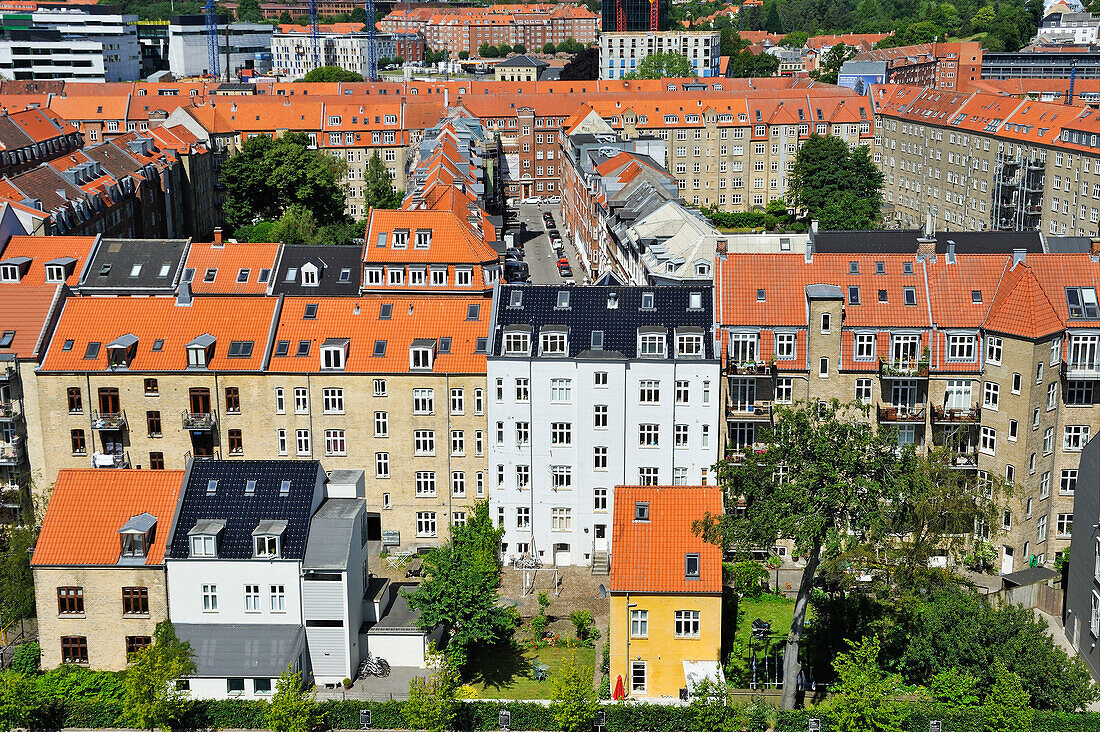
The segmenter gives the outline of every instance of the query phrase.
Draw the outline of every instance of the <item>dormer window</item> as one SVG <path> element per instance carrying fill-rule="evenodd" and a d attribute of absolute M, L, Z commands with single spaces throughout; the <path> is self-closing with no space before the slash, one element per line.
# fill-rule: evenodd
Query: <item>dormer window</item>
<path fill-rule="evenodd" d="M 431 230 L 417 230 L 415 237 L 415 249 L 426 249 L 430 248 L 432 234 Z"/>
<path fill-rule="evenodd" d="M 108 368 L 127 368 L 131 362 L 136 351 L 136 346 L 139 339 L 132 334 L 126 334 L 113 341 L 107 345 L 108 357 Z"/>
<path fill-rule="evenodd" d="M 146 536 L 143 534 L 123 534 L 121 537 L 121 557 L 145 558 L 146 554 Z"/>
<path fill-rule="evenodd" d="M 569 309 L 570 305 L 570 292 L 567 290 L 559 290 L 557 296 L 556 309 Z"/>
<path fill-rule="evenodd" d="M 700 579 L 700 556 L 696 553 L 689 553 L 685 555 L 685 579 Z"/>
<path fill-rule="evenodd" d="M 4 265 L 0 267 L 0 281 L 7 282 L 19 282 L 19 267 L 15 265 Z"/>
<path fill-rule="evenodd" d="M 148 513 L 144 513 L 132 517 L 119 529 L 120 541 L 120 559 L 145 559 L 148 547 L 151 542 L 153 532 L 156 522 L 156 517 Z"/>
<path fill-rule="evenodd" d="M 189 532 L 190 548 L 190 556 L 194 558 L 209 557 L 218 557 L 218 537 L 225 527 L 225 521 L 220 519 L 203 519 L 196 522 Z"/>
<path fill-rule="evenodd" d="M 262 520 L 252 533 L 254 549 L 254 558 L 265 559 L 275 559 L 280 557 L 281 541 L 288 523 L 284 520 Z"/>
<path fill-rule="evenodd" d="M 395 230 L 393 233 L 393 238 L 392 249 L 407 249 L 409 238 L 409 230 Z"/>
<path fill-rule="evenodd" d="M 655 309 L 654 292 L 643 292 L 641 296 L 641 310 L 651 310 Z"/>
<path fill-rule="evenodd" d="M 649 502 L 636 502 L 635 504 L 634 521 L 649 521 Z"/>
<path fill-rule="evenodd" d="M 700 333 L 677 333 L 677 356 L 683 358 L 699 358 L 703 356 L 703 335 Z"/>
<path fill-rule="evenodd" d="M 50 265 L 45 268 L 46 281 L 50 283 L 59 283 L 65 281 L 65 268 L 60 265 Z"/>
<path fill-rule="evenodd" d="M 455 268 L 455 287 L 470 287 L 472 284 L 472 270 L 467 268 Z"/>
<path fill-rule="evenodd" d="M 567 334 L 563 331 L 541 332 L 540 347 L 540 351 L 542 356 L 566 355 L 567 351 Z"/>
<path fill-rule="evenodd" d="M 322 359 L 321 368 L 325 370 L 344 370 L 346 361 L 348 347 L 350 343 L 350 339 L 327 339 L 323 343 L 321 349 L 321 355 Z"/>
<path fill-rule="evenodd" d="M 215 341 L 214 337 L 208 334 L 203 334 L 187 344 L 188 368 L 207 368 Z"/>
<path fill-rule="evenodd" d="M 701 310 L 703 306 L 702 303 L 702 292 L 691 292 L 689 295 L 689 301 L 688 310 Z"/>
<path fill-rule="evenodd" d="M 530 333 L 526 331 L 512 331 L 504 333 L 504 355 L 520 355 L 524 356 L 529 355 L 530 349 Z"/>
<path fill-rule="evenodd" d="M 609 292 L 607 300 L 607 309 L 617 309 L 619 304 L 617 292 Z"/>
<path fill-rule="evenodd" d="M 666 334 L 662 328 L 659 332 L 652 330 L 647 332 L 646 329 L 641 329 L 639 333 L 639 355 L 644 358 L 655 358 L 664 357 L 666 352 Z"/>
<path fill-rule="evenodd" d="M 508 308 L 522 308 L 522 298 L 523 294 L 521 290 L 515 289 L 510 292 Z"/>
<path fill-rule="evenodd" d="M 301 269 L 301 285 L 304 286 L 316 287 L 318 285 L 319 277 L 319 268 L 315 265 L 310 263 L 305 265 Z"/>
<path fill-rule="evenodd" d="M 434 352 L 435 340 L 417 339 L 410 348 L 410 368 L 416 370 L 430 370 L 432 367 Z"/>
<path fill-rule="evenodd" d="M 604 334 L 602 330 L 595 330 L 591 332 L 591 350 L 603 350 Z"/>

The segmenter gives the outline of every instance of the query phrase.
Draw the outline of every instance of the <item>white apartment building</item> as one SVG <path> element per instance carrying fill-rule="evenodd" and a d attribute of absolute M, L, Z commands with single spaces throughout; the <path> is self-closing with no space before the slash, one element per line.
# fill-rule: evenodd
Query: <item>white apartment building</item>
<path fill-rule="evenodd" d="M 41 6 L 31 15 L 35 27 L 59 31 L 63 35 L 96 41 L 102 44 L 104 75 L 107 82 L 135 81 L 140 79 L 141 67 L 141 56 L 137 32 L 138 15 L 122 14 L 112 6 L 82 5 L 77 7 Z"/>
<path fill-rule="evenodd" d="M 697 77 L 716 77 L 720 75 L 720 34 L 715 31 L 648 31 L 644 32 L 606 32 L 600 35 L 600 79 L 618 79 L 635 70 L 646 56 L 655 52 L 673 52 L 682 54 L 692 63 Z"/>
<path fill-rule="evenodd" d="M 206 19 L 203 15 L 172 16 L 169 27 L 169 44 L 168 55 L 169 69 L 175 77 L 189 77 L 203 75 L 210 72 Z M 220 15 L 217 26 L 219 41 L 218 48 L 220 73 L 224 79 L 228 65 L 230 79 L 236 78 L 238 70 L 255 66 L 257 54 L 270 54 L 273 26 L 262 23 L 230 23 L 227 31 L 225 21 Z"/>
<path fill-rule="evenodd" d="M 594 572 L 606 572 L 615 485 L 696 485 L 713 483 L 712 467 L 719 457 L 720 369 L 713 342 L 711 285 L 680 287 L 610 287 L 502 286 L 495 296 L 487 370 L 488 390 L 490 501 L 493 518 L 506 529 L 501 549 L 504 561 L 536 560 L 543 565 L 592 565 Z"/>
<path fill-rule="evenodd" d="M 86 38 L 64 36 L 58 32 L 46 29 L 17 30 L 13 29 L 0 34 L 0 75 L 13 80 L 59 80 L 93 82 L 104 82 L 106 78 L 103 44 L 99 41 Z"/>

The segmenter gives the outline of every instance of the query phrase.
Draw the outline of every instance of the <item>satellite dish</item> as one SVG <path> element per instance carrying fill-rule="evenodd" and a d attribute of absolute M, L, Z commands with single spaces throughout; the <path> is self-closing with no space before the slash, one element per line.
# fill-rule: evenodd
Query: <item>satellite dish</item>
<path fill-rule="evenodd" d="M 598 588 L 599 596 L 600 599 L 607 599 L 607 590 L 605 586 L 601 583 Z"/>

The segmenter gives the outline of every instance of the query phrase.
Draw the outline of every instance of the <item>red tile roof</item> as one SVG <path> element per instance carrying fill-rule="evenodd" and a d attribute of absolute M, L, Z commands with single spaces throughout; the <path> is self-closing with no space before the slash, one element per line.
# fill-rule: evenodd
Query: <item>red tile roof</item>
<path fill-rule="evenodd" d="M 1063 330 L 1063 324 L 1053 306 L 1029 267 L 1019 262 L 1005 276 L 990 309 L 990 313 L 984 324 L 985 330 L 1033 338 L 1038 338 Z"/>
<path fill-rule="evenodd" d="M 209 334 L 217 339 L 207 367 L 217 371 L 255 371 L 262 368 L 265 348 L 275 317 L 278 298 L 215 296 L 195 298 L 190 305 L 178 305 L 173 297 L 126 297 L 91 297 L 67 299 L 41 368 L 45 371 L 79 372 L 108 370 L 107 344 L 124 335 L 131 334 L 138 337 L 135 354 L 129 368 L 133 371 L 185 371 L 188 363 L 186 345 L 200 335 Z M 227 356 L 232 341 L 252 341 L 252 356 L 244 358 Z M 101 345 L 95 358 L 85 358 L 89 342 L 97 342 Z M 69 339 L 73 342 L 69 351 L 64 348 Z M 154 350 L 158 340 L 163 340 L 160 349 Z"/>
<path fill-rule="evenodd" d="M 57 476 L 31 563 L 36 566 L 63 565 L 117 565 L 120 557 L 120 539 L 118 530 L 132 517 L 148 512 L 156 518 L 152 541 L 147 550 L 146 567 L 162 564 L 167 539 L 171 531 L 184 474 L 182 470 L 89 469 L 62 469 Z"/>
<path fill-rule="evenodd" d="M 192 292 L 199 294 L 264 294 L 273 275 L 280 247 L 279 243 L 237 243 L 225 241 L 221 246 L 210 243 L 191 243 L 184 267 L 196 270 L 191 284 Z M 214 270 L 214 280 L 207 281 L 206 274 L 208 270 Z M 267 278 L 260 282 L 261 270 L 266 270 Z M 247 271 L 244 283 L 238 278 Z"/>
<path fill-rule="evenodd" d="M 364 264 L 381 263 L 470 264 L 495 263 L 500 257 L 466 222 L 461 220 L 451 210 L 418 210 L 414 211 L 373 209 L 370 215 L 364 257 Z M 407 248 L 393 249 L 393 234 L 394 230 L 406 230 L 410 233 Z M 426 248 L 416 248 L 415 243 L 417 230 L 430 230 L 432 234 L 430 245 Z M 380 248 L 378 241 L 381 234 L 386 234 L 386 245 Z"/>
<path fill-rule="evenodd" d="M 345 373 L 406 373 L 410 371 L 410 349 L 414 340 L 450 338 L 449 353 L 441 353 L 437 347 L 432 369 L 433 373 L 485 373 L 486 357 L 484 353 L 475 353 L 478 339 L 488 337 L 491 299 L 482 297 L 442 296 L 437 294 L 424 296 L 384 295 L 357 297 L 294 297 L 285 299 L 275 339 L 289 342 L 287 356 L 271 356 L 270 367 L 271 372 L 308 373 L 321 372 L 321 347 L 328 339 L 348 339 Z M 310 342 L 309 356 L 296 356 L 300 341 Z M 388 320 L 380 317 L 383 303 L 392 306 Z M 467 319 L 471 305 L 478 305 L 478 319 Z M 305 318 L 307 305 L 316 305 L 315 318 Z M 374 356 L 376 345 L 384 341 L 384 355 Z"/>
<path fill-rule="evenodd" d="M 11 356 L 20 359 L 31 359 L 37 357 L 46 345 L 42 340 L 51 315 L 59 305 L 62 285 L 56 284 L 28 284 L 21 283 L 0 283 L 0 332 L 14 331 L 15 335 L 10 346 L 0 348 L 0 357 Z"/>
<path fill-rule="evenodd" d="M 82 270 L 98 237 L 92 236 L 13 236 L 4 249 L 0 259 L 6 259 L 16 257 L 30 257 L 32 262 L 20 281 L 21 284 L 46 284 L 46 272 L 45 267 L 47 263 L 59 258 L 71 257 L 76 260 L 72 270 L 66 280 L 67 285 L 74 286 L 79 283 Z"/>
<path fill-rule="evenodd" d="M 610 586 L 612 592 L 667 593 L 720 593 L 722 589 L 722 554 L 719 546 L 705 542 L 692 531 L 692 523 L 707 514 L 716 515 L 723 512 L 722 490 L 716 487 L 661 487 L 617 486 L 614 491 L 614 514 Z M 685 554 L 696 553 L 700 555 L 700 579 L 692 580 L 685 579 Z M 649 521 L 635 521 L 635 506 L 636 502 L 649 502 Z"/>

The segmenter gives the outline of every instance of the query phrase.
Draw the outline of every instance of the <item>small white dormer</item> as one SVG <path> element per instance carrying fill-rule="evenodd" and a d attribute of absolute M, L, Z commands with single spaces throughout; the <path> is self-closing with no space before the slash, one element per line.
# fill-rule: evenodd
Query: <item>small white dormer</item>
<path fill-rule="evenodd" d="M 65 281 L 72 273 L 75 267 L 76 259 L 71 257 L 60 257 L 45 263 L 45 274 L 46 282 L 51 283 L 60 283 Z"/>
<path fill-rule="evenodd" d="M 322 370 L 328 370 L 341 371 L 345 369 L 350 341 L 349 339 L 328 338 L 322 343 L 321 350 L 321 366 Z"/>
<path fill-rule="evenodd" d="M 415 249 L 429 249 L 431 244 L 432 234 L 432 230 L 417 230 L 415 234 Z"/>
<path fill-rule="evenodd" d="M 193 369 L 203 369 L 207 368 L 213 354 L 213 350 L 216 340 L 211 334 L 202 334 L 187 344 L 188 368 Z"/>
<path fill-rule="evenodd" d="M 148 549 L 152 541 L 156 521 L 156 517 L 148 513 L 143 513 L 132 517 L 119 529 L 120 541 L 120 563 L 132 562 L 144 564 Z"/>
<path fill-rule="evenodd" d="M 278 559 L 281 555 L 281 543 L 287 527 L 287 522 L 283 520 L 261 520 L 252 534 L 254 546 L 254 558 L 261 559 Z"/>
<path fill-rule="evenodd" d="M 415 370 L 423 371 L 432 369 L 437 341 L 433 339 L 415 339 L 410 347 L 410 369 Z"/>
<path fill-rule="evenodd" d="M 322 267 L 313 262 L 308 262 L 301 267 L 300 271 L 301 285 L 311 287 L 317 287 L 322 273 Z"/>
<path fill-rule="evenodd" d="M 410 232 L 407 230 L 394 230 L 392 240 L 392 249 L 407 249 L 408 247 L 409 236 Z"/>
<path fill-rule="evenodd" d="M 130 334 L 126 334 L 107 344 L 108 362 L 108 368 L 122 369 L 127 368 L 132 361 L 135 354 L 138 341 L 137 336 Z"/>
<path fill-rule="evenodd" d="M 26 272 L 31 262 L 30 257 L 13 257 L 0 262 L 0 281 L 5 282 L 18 282 Z"/>
<path fill-rule="evenodd" d="M 190 558 L 216 558 L 218 554 L 218 544 L 220 535 L 227 523 L 221 519 L 199 519 L 188 533 L 190 546 Z"/>

